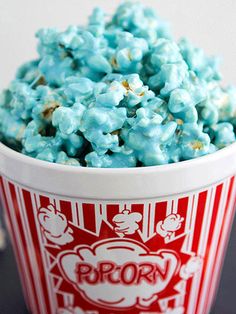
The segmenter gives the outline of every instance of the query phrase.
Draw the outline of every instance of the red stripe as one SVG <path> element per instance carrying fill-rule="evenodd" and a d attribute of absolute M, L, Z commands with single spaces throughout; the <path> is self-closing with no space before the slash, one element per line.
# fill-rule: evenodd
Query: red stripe
<path fill-rule="evenodd" d="M 230 232 L 225 232 L 226 229 L 231 230 L 230 226 L 232 226 L 233 220 L 234 219 L 230 220 L 228 224 L 226 224 L 227 217 L 228 215 L 233 216 L 235 211 L 234 207 L 230 208 L 229 207 L 230 202 L 233 196 L 232 193 L 235 177 L 231 177 L 230 183 L 225 206 L 222 227 L 220 233 L 216 251 L 215 256 L 216 256 L 215 261 L 213 266 L 213 270 L 211 275 L 208 287 L 211 287 L 211 289 L 208 289 L 208 293 L 204 307 L 205 308 L 207 308 L 208 304 L 207 303 L 211 302 L 211 300 L 210 296 L 212 296 L 214 288 L 216 288 L 218 284 L 215 284 L 215 283 L 217 277 L 219 282 L 220 278 L 219 273 L 215 273 L 215 269 L 218 263 L 220 263 L 220 267 L 218 268 L 220 271 L 224 260 L 225 255 L 222 251 L 222 254 L 218 254 L 223 245 L 224 249 L 225 247 L 224 251 L 226 251 L 226 244 L 229 240 Z"/>
<path fill-rule="evenodd" d="M 66 216 L 67 220 L 72 222 L 73 221 L 72 214 L 71 202 L 62 200 L 60 200 L 60 209 L 62 213 Z"/>
<path fill-rule="evenodd" d="M 51 204 L 50 201 L 49 197 L 44 196 L 40 196 L 40 207 L 42 207 L 46 208 Z"/>
<path fill-rule="evenodd" d="M 136 212 L 143 213 L 144 204 L 132 204 L 131 207 L 132 212 Z"/>
<path fill-rule="evenodd" d="M 156 226 L 158 222 L 165 219 L 166 217 L 167 205 L 167 201 L 163 201 L 165 202 L 157 202 L 155 206 L 155 222 L 154 220 L 155 226 Z"/>
<path fill-rule="evenodd" d="M 215 223 L 219 212 L 219 206 L 222 193 L 223 183 L 216 187 L 215 199 L 214 200 L 213 210 L 210 227 L 208 237 L 206 251 L 205 255 L 203 268 L 202 275 L 200 283 L 200 287 L 198 293 L 197 304 L 196 309 L 196 313 L 198 313 L 199 309 L 200 302 L 202 298 L 206 299 L 206 296 L 202 296 L 202 289 L 204 284 L 206 272 L 209 261 L 209 256 L 212 245 L 212 242 L 214 238 Z"/>
<path fill-rule="evenodd" d="M 92 232 L 96 233 L 96 229 L 95 212 L 95 205 L 93 204 L 89 204 L 83 203 L 82 207 L 83 207 L 84 226 L 84 228 Z"/>
<path fill-rule="evenodd" d="M 38 238 L 37 229 L 34 216 L 34 210 L 32 205 L 31 196 L 30 192 L 26 190 L 22 190 L 25 206 L 26 210 L 27 208 L 27 214 L 29 223 L 30 233 L 31 231 L 32 240 L 36 257 L 38 269 L 40 274 L 41 284 L 42 287 L 45 300 L 45 303 L 47 311 L 48 312 L 44 314 L 50 313 L 50 309 L 49 294 L 47 286 L 43 262 L 42 259 L 40 245 Z"/>
<path fill-rule="evenodd" d="M 0 185 L 3 197 L 4 197 L 5 211 L 8 223 L 8 227 L 10 232 L 11 240 L 14 251 L 19 272 L 19 273 L 23 287 L 26 294 L 26 301 L 29 302 L 31 310 L 35 309 L 36 304 L 32 302 L 36 300 L 32 300 L 29 296 L 29 290 L 30 288 L 26 282 L 26 278 L 24 265 L 21 254 L 20 255 L 18 244 L 18 240 L 14 231 L 14 228 L 13 223 L 11 217 L 9 205 L 7 199 L 6 194 L 3 183 L 2 177 L 0 175 Z M 31 278 L 31 287 L 33 282 Z M 39 314 L 39 309 L 37 306 L 37 310 Z"/>
<path fill-rule="evenodd" d="M 121 205 L 117 204 L 108 204 L 106 207 L 107 217 L 107 221 L 112 225 L 114 225 L 113 221 L 112 221 L 115 215 L 119 214 L 119 206 Z"/>
<path fill-rule="evenodd" d="M 203 218 L 204 216 L 206 203 L 208 191 L 204 191 L 204 192 L 199 193 L 197 209 L 197 214 L 195 224 L 194 235 L 193 240 L 192 251 L 197 253 L 199 244 L 202 228 Z"/>
<path fill-rule="evenodd" d="M 76 213 L 77 223 L 79 227 L 80 225 L 79 212 L 79 206 L 77 202 L 76 203 L 75 207 L 76 209 Z"/>

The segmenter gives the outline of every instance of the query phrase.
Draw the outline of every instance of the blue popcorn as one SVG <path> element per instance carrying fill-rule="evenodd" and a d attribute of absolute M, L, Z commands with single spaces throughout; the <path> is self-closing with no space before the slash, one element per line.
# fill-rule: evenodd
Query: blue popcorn
<path fill-rule="evenodd" d="M 32 110 L 32 117 L 36 122 L 36 120 L 40 120 L 44 122 L 45 123 L 51 123 L 52 119 L 53 112 L 58 108 L 66 104 L 63 98 L 59 93 L 47 86 L 40 86 L 36 88 L 37 95 L 36 93 L 37 101 Z"/>
<path fill-rule="evenodd" d="M 187 111 L 193 105 L 191 95 L 184 89 L 175 89 L 171 94 L 169 100 L 168 107 L 171 113 L 176 114 L 181 113 L 179 112 Z"/>
<path fill-rule="evenodd" d="M 92 55 L 87 58 L 87 62 L 90 67 L 93 71 L 107 74 L 112 72 L 112 68 L 110 63 L 109 62 L 104 56 L 100 55 L 99 55 L 93 54 L 95 55 Z"/>
<path fill-rule="evenodd" d="M 5 89 L 1 92 L 0 93 L 0 109 L 1 107 L 6 110 L 10 110 L 11 109 L 10 105 L 12 98 L 12 94 L 10 90 L 9 89 Z"/>
<path fill-rule="evenodd" d="M 219 113 L 217 109 L 217 108 L 212 101 L 208 99 L 208 100 L 205 101 L 199 104 L 198 107 L 199 116 L 201 120 L 204 124 L 206 126 L 208 126 L 216 124 L 219 120 Z"/>
<path fill-rule="evenodd" d="M 72 58 L 68 57 L 67 57 L 62 60 L 59 57 L 48 55 L 44 57 L 43 57 L 39 64 L 39 69 L 40 73 L 44 76 L 46 81 L 52 86 L 56 86 L 56 87 L 60 86 L 64 84 L 66 78 L 73 75 L 74 73 L 74 63 Z"/>
<path fill-rule="evenodd" d="M 211 57 L 207 57 L 202 49 L 194 47 L 187 39 L 182 39 L 179 44 L 180 49 L 183 57 L 190 69 L 196 73 L 200 79 L 203 79 L 207 81 L 214 80 L 220 80 L 221 76 L 218 69 L 219 64 L 219 60 L 217 58 Z"/>
<path fill-rule="evenodd" d="M 113 18 L 112 23 L 116 25 L 126 31 L 130 32 L 136 36 L 146 38 L 150 43 L 154 43 L 157 39 L 162 38 L 168 38 L 171 36 L 170 34 L 168 25 L 159 18 L 154 10 L 148 8 L 142 4 L 137 2 L 128 1 L 121 4 L 117 10 Z"/>
<path fill-rule="evenodd" d="M 113 108 L 113 110 L 108 109 L 110 108 L 102 107 L 94 107 L 86 110 L 84 113 L 80 129 L 82 132 L 91 130 L 93 128 L 99 128 L 102 132 L 107 133 L 109 133 L 119 129 L 122 128 L 123 125 L 126 119 L 126 108 Z"/>
<path fill-rule="evenodd" d="M 125 89 L 123 85 L 120 82 L 114 81 L 112 82 L 111 82 L 109 86 L 107 86 L 105 85 L 103 89 L 99 92 L 101 93 L 98 92 L 96 96 L 96 104 L 97 106 L 108 107 L 113 108 L 111 107 L 118 106 L 123 99 L 124 99 L 126 90 Z"/>
<path fill-rule="evenodd" d="M 206 82 L 199 79 L 193 71 L 189 71 L 188 74 L 183 81 L 183 82 L 180 87 L 188 91 L 191 96 L 193 104 L 196 106 L 198 104 L 208 99 L 208 87 Z"/>
<path fill-rule="evenodd" d="M 180 50 L 177 44 L 173 41 L 166 39 L 161 39 L 157 41 L 157 43 L 152 49 L 150 53 L 150 63 L 154 71 L 156 71 L 160 70 L 163 65 L 166 64 L 177 64 L 183 62 L 183 58 L 180 52 Z"/>
<path fill-rule="evenodd" d="M 159 18 L 155 11 L 138 2 L 126 1 L 120 5 L 112 17 L 107 16 L 100 8 L 95 8 L 85 26 L 70 26 L 62 31 L 55 28 L 42 29 L 37 32 L 38 46 L 38 57 L 34 60 L 25 63 L 18 69 L 16 76 L 7 89 L 0 94 L 0 140 L 6 145 L 31 157 L 50 162 L 79 167 L 118 168 L 153 166 L 182 161 L 210 154 L 235 142 L 236 114 L 236 87 L 222 87 L 217 58 L 206 56 L 202 49 L 197 48 L 187 40 L 174 41 L 170 35 L 168 25 Z"/>
<path fill-rule="evenodd" d="M 56 137 L 58 137 L 67 153 L 70 157 L 74 157 L 81 154 L 82 153 L 85 142 L 84 137 L 81 136 L 81 135 L 73 133 L 69 135 L 66 135 L 58 131 Z"/>
<path fill-rule="evenodd" d="M 108 150 L 113 151 L 117 151 L 119 146 L 119 140 L 118 135 L 109 133 L 105 134 L 100 130 L 92 129 L 92 130 L 84 132 L 84 137 L 85 135 L 86 140 L 90 142 L 93 149 L 99 154 L 105 154 Z"/>
<path fill-rule="evenodd" d="M 142 62 L 144 58 L 148 51 L 148 44 L 146 40 L 142 38 L 136 38 L 130 33 L 126 32 L 119 34 L 117 42 L 118 47 L 117 48 L 114 55 L 112 57 L 112 65 L 114 70 L 123 73 L 138 73 L 142 68 Z"/>
<path fill-rule="evenodd" d="M 37 102 L 37 94 L 35 90 L 34 90 L 26 83 L 21 82 L 17 80 L 14 80 L 10 85 L 9 90 L 11 93 L 11 100 L 9 104 L 11 113 L 15 116 L 24 120 L 26 120 L 30 118 L 32 114 L 32 111 Z"/>
<path fill-rule="evenodd" d="M 96 37 L 98 37 L 104 34 L 105 30 L 105 23 L 106 25 L 105 18 L 105 13 L 99 8 L 95 8 L 92 13 L 92 14 L 89 18 L 89 24 L 88 28 L 91 33 Z"/>
<path fill-rule="evenodd" d="M 148 83 L 151 89 L 156 90 L 160 90 L 160 94 L 163 96 L 169 96 L 172 91 L 177 88 L 181 87 L 181 85 L 188 74 L 188 70 L 187 65 L 183 62 L 179 62 L 181 63 L 169 64 L 163 64 L 161 67 L 160 71 L 156 74 L 150 77 Z"/>
<path fill-rule="evenodd" d="M 42 58 L 47 55 L 53 55 L 58 48 L 58 43 L 59 31 L 55 28 L 44 28 L 46 29 L 41 29 L 36 33 L 36 37 L 39 39 L 38 46 L 38 52 L 41 58 Z"/>
<path fill-rule="evenodd" d="M 173 115 L 175 117 L 182 120 L 184 122 L 189 123 L 193 123 L 197 122 L 198 118 L 198 113 L 195 107 L 194 107 L 191 95 L 184 89 L 175 89 L 171 94 L 169 100 L 168 107 L 170 111 Z"/>
<path fill-rule="evenodd" d="M 141 103 L 142 107 L 147 108 L 155 113 L 159 115 L 163 118 L 163 121 L 170 118 L 170 116 L 172 116 L 171 120 L 173 120 L 173 117 L 170 112 L 167 105 L 166 101 L 162 99 L 159 97 L 155 97 L 151 98 L 146 101 L 144 101 Z"/>
<path fill-rule="evenodd" d="M 35 157 L 41 152 L 43 152 L 47 147 L 52 145 L 53 139 L 53 137 L 49 137 L 43 136 L 39 133 L 43 132 L 44 126 L 44 125 L 40 123 L 35 121 L 31 121 L 27 126 L 25 129 L 23 136 L 22 143 L 24 150 L 25 153 L 29 153 Z"/>
<path fill-rule="evenodd" d="M 38 84 L 42 84 L 42 85 L 46 83 L 43 76 L 41 76 L 38 68 L 39 60 L 35 60 L 27 62 L 20 67 L 19 68 L 17 71 L 16 76 L 17 79 L 25 83 L 31 84 L 31 86 L 34 86 Z"/>
<path fill-rule="evenodd" d="M 105 168 L 123 168 L 136 167 L 137 161 L 137 159 L 133 151 L 124 147 L 119 151 L 121 152 L 116 152 L 112 154 L 108 154 L 100 155 L 94 151 L 86 155 L 85 159 L 88 167 Z"/>
<path fill-rule="evenodd" d="M 53 112 L 52 119 L 52 125 L 60 130 L 60 132 L 66 135 L 69 135 L 78 131 L 82 128 L 81 123 L 82 118 L 85 111 L 85 106 L 79 103 L 75 103 L 72 107 L 60 107 Z"/>
<path fill-rule="evenodd" d="M 96 54 L 99 52 L 100 44 L 101 44 L 99 38 L 96 38 L 92 33 L 85 29 L 79 29 L 77 33 L 78 41 L 79 45 L 78 45 L 77 49 L 72 49 L 72 54 L 75 59 L 81 60 L 85 58 L 91 54 Z"/>
<path fill-rule="evenodd" d="M 10 146 L 15 146 L 21 143 L 26 126 L 26 123 L 21 119 L 16 116 L 13 116 L 11 113 L 0 106 L 0 136 L 2 141 L 9 143 Z"/>
<path fill-rule="evenodd" d="M 52 162 L 52 163 L 56 161 L 57 159 L 57 150 L 56 152 L 53 148 L 49 147 L 44 147 L 46 148 L 41 151 L 40 151 L 36 154 L 36 158 L 41 160 L 43 161 Z"/>
<path fill-rule="evenodd" d="M 218 113 L 219 119 L 219 121 L 225 121 L 229 120 L 230 122 L 235 120 L 236 114 L 236 88 L 232 86 L 230 86 L 226 88 L 222 88 L 218 85 L 216 84 L 212 84 L 212 87 L 210 84 L 209 89 L 209 99 L 211 103 L 216 109 Z"/>
<path fill-rule="evenodd" d="M 100 153 L 104 153 L 109 150 L 116 150 L 119 145 L 119 139 L 117 134 L 111 134 L 114 132 L 122 128 L 124 123 L 126 119 L 126 108 L 115 108 L 111 111 L 109 108 L 103 107 L 94 107 L 85 111 L 80 131 L 83 132 L 84 136 L 91 144 L 94 150 Z"/>
<path fill-rule="evenodd" d="M 213 142 L 215 146 L 219 149 L 223 148 L 235 142 L 235 139 L 234 128 L 232 124 L 227 122 L 221 122 L 223 123 L 216 124 L 216 125 L 212 127 L 214 134 Z"/>
<path fill-rule="evenodd" d="M 144 85 L 138 74 L 123 75 L 113 74 L 112 75 L 105 76 L 104 81 L 108 81 L 112 82 L 111 85 L 111 89 L 114 90 L 113 86 L 112 88 L 112 83 L 114 86 L 114 80 L 118 81 L 121 85 L 118 87 L 120 92 L 123 92 L 124 97 L 125 95 L 124 101 L 127 107 L 132 107 L 136 106 L 141 103 L 153 98 L 155 96 L 154 92 L 149 89 L 149 87 Z"/>
<path fill-rule="evenodd" d="M 171 139 L 175 131 L 177 126 L 175 122 L 170 122 L 166 124 L 162 125 L 163 119 L 160 115 L 154 113 L 150 110 L 145 108 L 141 108 L 136 111 L 137 116 L 136 118 L 132 118 L 128 121 L 131 127 L 124 131 L 122 137 L 127 146 L 134 150 L 138 158 L 145 166 L 149 166 L 168 163 L 169 158 L 165 146 Z"/>
<path fill-rule="evenodd" d="M 59 152 L 56 158 L 56 163 L 64 165 L 74 166 L 79 167 L 81 166 L 79 160 L 75 158 L 72 158 L 68 157 L 68 156 L 64 151 L 60 151 L 62 152 Z"/>
<path fill-rule="evenodd" d="M 182 126 L 182 131 L 179 140 L 179 144 L 181 151 L 181 158 L 182 160 L 186 160 L 194 158 L 203 156 L 209 153 L 210 147 L 210 138 L 208 134 L 204 133 L 198 125 L 194 123 L 187 123 Z"/>
<path fill-rule="evenodd" d="M 94 93 L 94 89 L 96 85 L 94 82 L 87 78 L 81 77 L 72 76 L 66 79 L 62 89 L 61 90 L 62 96 L 66 97 L 67 103 L 71 104 L 72 106 L 75 102 L 79 102 L 83 101 L 83 105 L 85 102 L 89 104 Z"/>

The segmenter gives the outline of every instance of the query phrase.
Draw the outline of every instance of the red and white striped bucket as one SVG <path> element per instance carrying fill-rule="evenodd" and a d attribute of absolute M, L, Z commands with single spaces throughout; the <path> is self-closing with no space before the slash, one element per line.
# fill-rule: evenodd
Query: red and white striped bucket
<path fill-rule="evenodd" d="M 221 268 L 233 220 L 236 190 L 236 162 L 235 145 L 218 153 L 197 160 L 179 164 L 145 169 L 122 170 L 80 169 L 49 164 L 26 157 L 12 151 L 2 146 L 0 150 L 2 176 L 0 180 L 1 197 L 5 204 L 6 219 L 11 236 L 28 307 L 33 314 L 81 314 L 114 314 L 118 313 L 159 314 L 200 314 L 209 313 L 217 288 Z M 195 175 L 202 168 L 201 178 L 185 181 L 190 174 Z M 165 175 L 169 175 L 169 186 L 161 188 L 161 183 L 165 182 Z M 178 178 L 180 190 L 186 184 L 186 191 L 175 191 Z M 218 164 L 217 174 L 212 169 Z M 64 194 L 60 190 L 64 184 Z M 107 193 L 104 195 L 104 185 Z M 124 180 L 122 184 L 120 175 Z"/>

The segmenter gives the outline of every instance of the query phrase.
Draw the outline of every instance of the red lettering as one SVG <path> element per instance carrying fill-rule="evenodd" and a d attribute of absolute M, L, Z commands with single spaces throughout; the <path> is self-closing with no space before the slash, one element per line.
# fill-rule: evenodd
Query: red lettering
<path fill-rule="evenodd" d="M 83 278 L 88 275 L 92 271 L 93 267 L 92 265 L 85 263 L 77 263 L 75 273 L 76 271 L 77 281 L 78 283 L 82 283 L 83 282 Z"/>
<path fill-rule="evenodd" d="M 126 284 L 127 285 L 131 285 L 135 283 L 137 277 L 138 269 L 138 265 L 137 265 L 133 263 L 128 263 L 122 267 L 120 276 L 121 278 L 122 283 Z"/>
<path fill-rule="evenodd" d="M 91 273 L 92 274 L 85 277 L 87 283 L 91 284 L 95 284 L 99 283 L 99 273 L 97 269 L 95 268 L 93 268 L 93 272 Z"/>
<path fill-rule="evenodd" d="M 158 277 L 161 277 L 162 282 L 163 281 L 167 280 L 167 279 L 169 272 L 170 265 L 171 261 L 169 260 L 165 260 L 164 263 L 164 270 L 163 267 L 162 269 L 160 265 L 156 264 L 156 272 L 155 281 L 159 280 L 158 279 Z"/>
<path fill-rule="evenodd" d="M 99 280 L 99 273 L 96 268 L 95 269 L 92 265 L 85 263 L 78 263 L 76 269 L 77 279 L 78 283 L 82 284 L 85 282 L 89 283 L 90 284 L 97 284 Z"/>
<path fill-rule="evenodd" d="M 100 275 L 100 279 L 101 283 L 105 282 L 105 280 L 106 278 L 109 273 L 112 273 L 116 266 L 113 262 L 101 262 L 99 263 L 98 264 L 98 271 Z"/>
<path fill-rule="evenodd" d="M 143 263 L 139 265 L 139 271 L 137 279 L 137 284 L 139 284 L 143 281 L 145 281 L 150 284 L 155 284 L 154 279 L 155 265 L 153 264 L 147 263 Z"/>
<path fill-rule="evenodd" d="M 94 285 L 95 284 L 103 283 L 107 282 L 111 284 L 139 285 L 143 282 L 153 285 L 157 285 L 159 280 L 164 281 L 168 280 L 168 276 L 171 264 L 171 260 L 165 260 L 163 266 L 156 264 L 146 262 L 138 264 L 130 262 L 124 265 L 117 265 L 111 261 L 98 262 L 97 267 L 87 263 L 78 263 L 75 270 L 78 284 L 83 284 L 85 283 Z"/>
<path fill-rule="evenodd" d="M 110 282 L 112 284 L 119 284 L 121 283 L 120 276 L 120 267 L 117 267 L 115 271 L 107 276 L 108 282 Z"/>

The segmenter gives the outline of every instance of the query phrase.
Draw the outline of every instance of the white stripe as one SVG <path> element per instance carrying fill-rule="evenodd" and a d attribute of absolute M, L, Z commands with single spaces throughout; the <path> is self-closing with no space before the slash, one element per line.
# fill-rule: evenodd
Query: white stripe
<path fill-rule="evenodd" d="M 71 294 L 69 296 L 68 294 L 69 301 L 70 299 L 70 304 L 73 305 L 74 303 L 74 296 L 75 295 Z"/>
<path fill-rule="evenodd" d="M 39 300 L 40 311 L 43 313 L 46 313 L 46 306 L 44 298 L 43 289 L 41 284 L 40 275 L 40 270 L 38 269 L 38 265 L 35 253 L 34 245 L 32 240 L 32 236 L 29 227 L 27 213 L 24 202 L 22 201 L 23 199 L 22 191 L 17 189 L 17 194 L 18 202 L 20 206 L 22 217 L 22 221 L 24 224 L 24 231 L 25 237 L 27 244 L 27 249 L 28 251 L 31 264 L 32 273 L 34 278 L 35 286 L 37 290 L 36 292 Z M 34 270 L 37 265 L 37 271 Z"/>
<path fill-rule="evenodd" d="M 84 229 L 84 224 L 83 209 L 83 205 L 82 207 L 83 202 L 81 201 L 82 202 L 77 202 L 78 214 L 80 224 L 80 228 L 83 229 Z"/>
<path fill-rule="evenodd" d="M 51 197 L 49 198 L 50 204 L 54 204 L 54 207 L 55 205 L 56 210 L 61 212 L 61 210 L 60 199 L 56 198 L 55 199 Z"/>
<path fill-rule="evenodd" d="M 3 184 L 7 199 L 9 207 L 9 215 L 10 215 L 14 230 L 12 230 L 16 235 L 16 239 L 17 243 L 14 242 L 13 238 L 12 236 L 12 241 L 13 245 L 18 247 L 19 249 L 18 251 L 20 256 L 18 257 L 20 258 L 23 265 L 23 269 L 19 268 L 19 274 L 21 278 L 23 283 L 23 277 L 21 273 L 21 269 L 24 273 L 27 284 L 27 288 L 28 296 L 27 300 L 31 305 L 32 309 L 36 314 L 37 312 L 37 308 L 36 301 L 33 296 L 32 292 L 33 290 L 32 283 L 30 278 L 29 271 L 28 270 L 30 266 L 32 270 L 32 266 L 27 264 L 26 258 L 24 254 L 24 249 L 23 245 L 21 241 L 21 236 L 20 232 L 18 228 L 18 224 L 17 224 L 15 215 L 14 214 L 15 211 L 12 203 L 12 199 L 9 192 L 8 187 L 8 182 L 3 179 Z"/>
<path fill-rule="evenodd" d="M 44 246 L 46 242 L 46 240 L 42 234 L 42 232 L 39 224 L 37 215 L 39 207 L 39 203 L 35 203 L 39 201 L 39 196 L 37 199 L 36 194 L 31 193 L 31 200 L 33 208 L 35 220 L 35 224 L 37 229 L 38 238 L 40 245 L 40 250 L 44 267 L 44 271 L 49 295 L 49 301 L 52 313 L 54 312 L 58 305 L 57 302 L 56 296 L 53 292 L 53 280 L 49 270 L 50 270 L 50 266 L 46 264 L 46 252 Z"/>
<path fill-rule="evenodd" d="M 194 230 L 196 219 L 197 209 L 199 197 L 199 194 L 195 194 L 197 195 L 194 195 L 194 200 L 193 200 L 194 202 L 192 206 L 193 207 L 192 210 L 192 216 L 190 216 L 190 231 L 191 229 L 190 233 L 188 247 L 188 252 L 191 252 L 191 250 L 193 242 L 194 234 Z"/>
<path fill-rule="evenodd" d="M 71 300 L 71 295 L 66 293 L 63 294 L 64 305 L 65 307 L 69 307 L 73 306 L 72 299 L 73 301 L 73 297 Z"/>
<path fill-rule="evenodd" d="M 182 252 L 186 252 L 185 253 L 189 252 L 189 245 L 191 234 L 191 230 L 190 225 L 191 219 L 193 212 L 193 205 L 194 195 L 190 195 L 189 198 L 187 213 L 185 221 L 185 233 L 188 233 L 188 235 L 187 235 L 182 248 Z M 190 209 L 191 207 L 191 211 Z"/>
<path fill-rule="evenodd" d="M 167 216 L 169 216 L 172 212 L 172 200 L 168 200 L 167 204 L 166 215 Z"/>
<path fill-rule="evenodd" d="M 227 180 L 223 185 L 222 192 L 218 209 L 217 216 L 214 228 L 212 240 L 212 244 L 210 250 L 210 251 L 207 262 L 207 266 L 203 285 L 200 297 L 200 301 L 198 309 L 199 309 L 198 312 L 199 314 L 203 313 L 205 302 L 206 301 L 204 295 L 205 297 L 207 293 L 207 289 L 210 288 L 209 285 L 209 280 L 213 270 L 212 268 L 213 262 L 214 264 L 215 252 L 220 232 L 224 213 L 224 211 L 220 209 L 224 208 L 221 206 L 225 206 L 225 202 L 227 191 L 228 191 L 229 181 Z"/>
<path fill-rule="evenodd" d="M 154 237 L 156 234 L 155 216 L 156 214 L 157 216 L 156 209 L 156 202 L 152 200 L 150 203 L 151 204 L 151 208 L 150 221 L 151 219 L 150 226 L 150 239 Z"/>
<path fill-rule="evenodd" d="M 143 225 L 142 223 L 143 227 L 141 232 L 140 230 L 140 235 L 143 241 L 146 242 L 148 239 L 147 230 L 148 232 L 148 223 L 144 223 L 148 221 L 149 205 L 149 203 L 145 203 L 143 209 Z"/>
<path fill-rule="evenodd" d="M 178 205 L 179 199 L 175 199 L 177 200 L 173 200 L 173 207 L 172 212 L 173 214 L 177 214 L 178 210 Z"/>
<path fill-rule="evenodd" d="M 95 228 L 96 228 L 95 232 L 96 236 L 99 236 L 102 220 L 102 214 L 100 214 L 100 205 L 101 204 L 97 203 L 95 205 L 94 203 L 95 217 Z"/>
<path fill-rule="evenodd" d="M 107 209 L 107 205 L 111 203 L 100 203 L 100 206 L 102 206 L 102 216 L 103 220 L 107 225 L 107 226 L 113 230 L 114 228 L 114 226 L 109 222 L 108 221 L 107 215 L 108 211 Z M 119 212 L 121 211 L 119 206 Z M 123 211 L 123 206 L 122 209 Z"/>
<path fill-rule="evenodd" d="M 71 201 L 72 218 L 72 221 L 73 225 L 77 226 L 77 227 L 79 226 L 78 215 L 76 204 L 76 203 L 75 201 Z"/>
<path fill-rule="evenodd" d="M 60 287 L 62 282 L 63 282 L 63 279 L 60 277 L 56 277 L 56 276 L 54 277 L 58 279 L 58 280 L 57 284 L 54 286 L 54 290 L 56 293 L 60 292 L 58 291 Z"/>
<path fill-rule="evenodd" d="M 187 281 L 183 280 L 178 283 L 178 284 L 174 286 L 174 289 L 180 293 L 176 296 L 175 301 L 175 307 L 184 306 L 185 297 L 186 291 L 186 282 Z"/>

